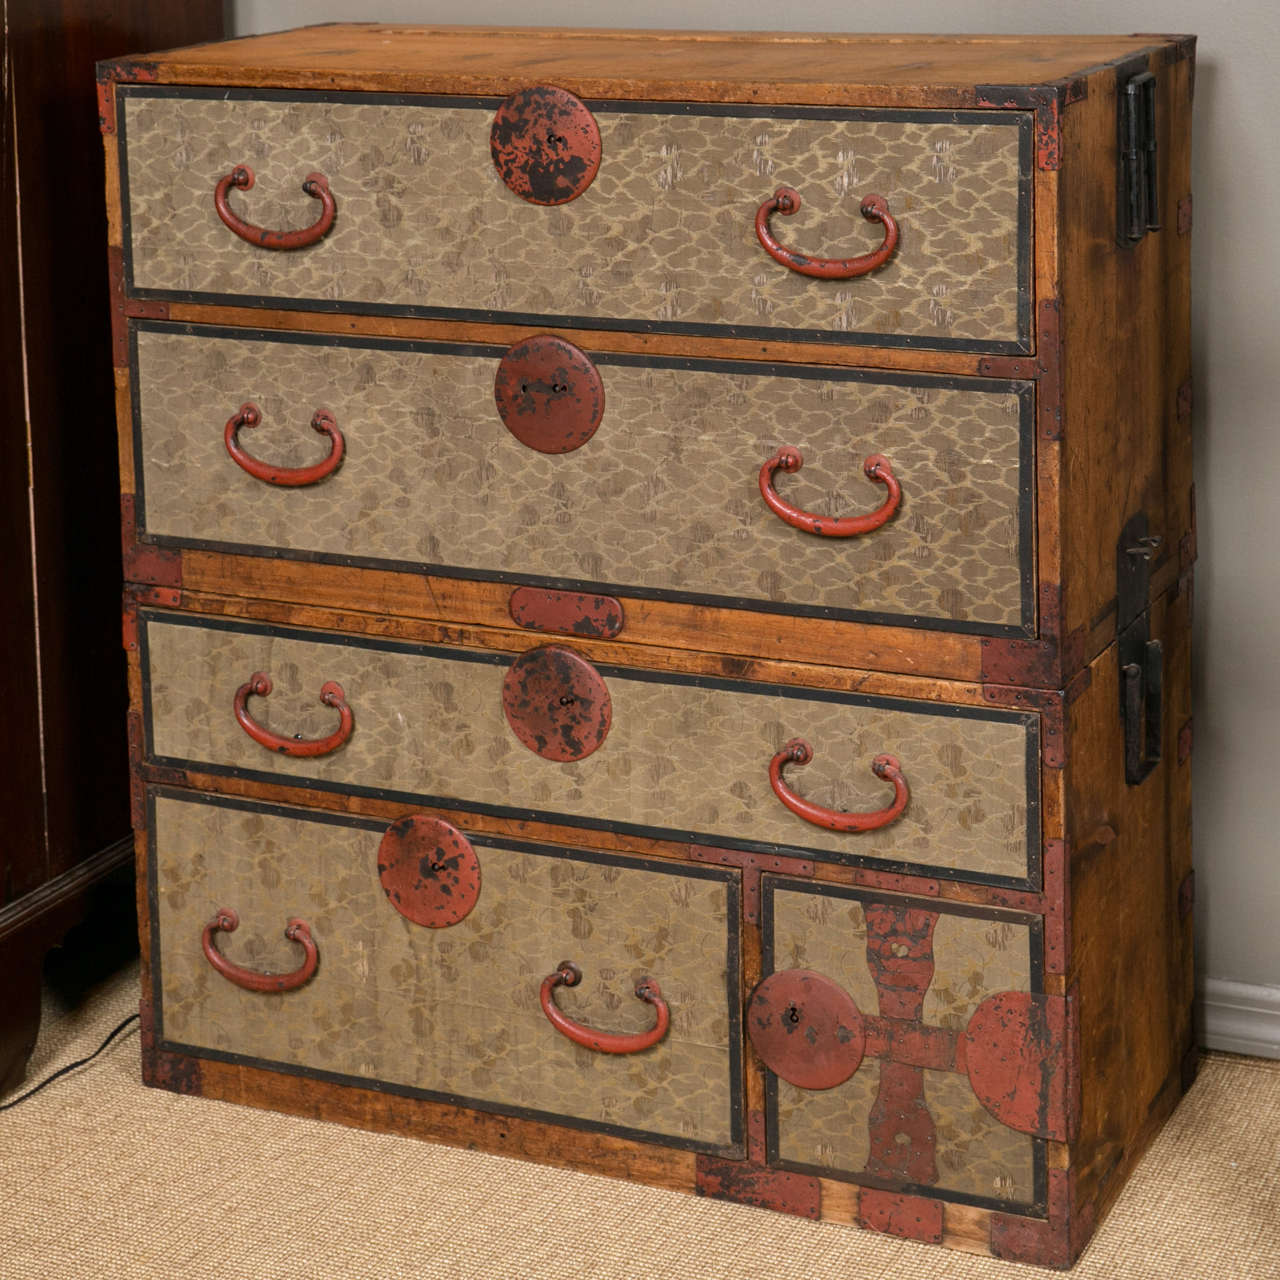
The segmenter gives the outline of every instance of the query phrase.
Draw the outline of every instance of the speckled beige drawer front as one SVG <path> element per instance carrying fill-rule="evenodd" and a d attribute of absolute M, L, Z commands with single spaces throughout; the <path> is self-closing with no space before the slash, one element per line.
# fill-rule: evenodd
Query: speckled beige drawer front
<path fill-rule="evenodd" d="M 612 723 L 602 745 L 586 758 L 563 762 L 542 758 L 516 738 L 503 712 L 503 681 L 514 655 L 143 612 L 141 627 L 147 702 L 148 752 L 158 760 L 337 790 L 352 789 L 485 812 L 751 848 L 788 847 L 807 857 L 928 868 L 934 873 L 1022 884 L 1039 876 L 1038 721 L 1034 714 L 871 697 L 600 666 L 612 703 Z M 888 826 L 858 834 L 827 830 L 786 809 L 770 787 L 769 763 L 785 742 L 799 736 L 813 744 L 813 763 L 787 770 L 787 783 L 815 803 L 836 810 L 878 810 L 890 803 L 893 788 L 872 773 L 872 760 L 883 752 L 898 756 L 911 793 L 905 812 Z M 339 715 L 318 700 L 325 682 L 339 682 L 354 715 L 354 730 L 343 747 L 315 758 L 291 758 L 251 740 L 232 714 L 236 690 L 261 670 L 275 683 L 271 696 L 251 698 L 252 717 L 275 734 L 311 739 L 333 734 Z"/>
<path fill-rule="evenodd" d="M 591 187 L 569 203 L 547 208 L 523 201 L 503 184 L 490 155 L 490 130 L 499 99 L 421 98 L 395 101 L 369 96 L 135 87 L 121 90 L 129 287 L 143 295 L 270 305 L 713 334 L 806 336 L 814 340 L 999 350 L 1018 349 L 1028 338 L 1030 115 L 1005 112 L 948 113 L 594 103 L 604 157 Z M 767 256 L 754 231 L 756 209 L 784 183 L 800 191 L 803 205 L 794 216 L 773 218 L 780 241 L 817 257 L 847 258 L 879 247 L 884 232 L 858 212 L 865 194 L 881 194 L 901 224 L 901 243 L 885 267 L 857 279 L 822 280 L 803 277 Z M 299 188 L 313 170 L 326 176 L 337 205 L 336 222 L 319 244 L 276 252 L 241 241 L 218 217 L 212 196 L 219 180 L 241 164 L 253 168 L 257 184 L 229 200 L 237 215 L 265 229 L 291 230 L 314 223 L 318 207 Z"/>
<path fill-rule="evenodd" d="M 152 908 L 160 959 L 153 966 L 162 1037 L 171 1044 L 408 1092 L 525 1114 L 541 1114 L 701 1149 L 733 1150 L 742 1140 L 736 871 L 474 839 L 482 879 L 476 904 L 465 918 L 444 929 L 412 924 L 392 907 L 379 882 L 378 850 L 385 823 L 166 790 L 152 795 Z M 555 992 L 558 1007 L 576 1022 L 612 1033 L 641 1033 L 655 1026 L 655 1010 L 632 995 L 639 978 L 654 978 L 670 1010 L 670 1028 L 656 1045 L 618 1057 L 576 1046 L 549 1022 L 538 1002 L 541 981 L 568 958 L 583 970 L 580 985 Z M 202 930 L 224 908 L 239 914 L 239 928 L 216 936 L 215 946 L 231 963 L 256 972 L 289 973 L 298 967 L 300 947 L 283 937 L 286 921 L 298 917 L 308 926 L 320 957 L 315 974 L 295 991 L 246 992 L 213 969 L 201 951 Z"/>
<path fill-rule="evenodd" d="M 819 973 L 850 995 L 867 1023 L 867 1051 L 850 1078 L 830 1089 L 803 1088 L 770 1074 L 767 1089 L 771 1157 L 790 1167 L 867 1183 L 910 1184 L 938 1195 L 998 1207 L 1027 1207 L 1044 1198 L 1045 1143 L 1002 1122 L 981 1103 L 968 1077 L 961 1043 L 958 1063 L 954 1046 L 985 999 L 1035 991 L 1040 979 L 1040 920 L 1034 917 L 766 876 L 762 885 L 765 973 L 799 970 Z M 931 1046 L 935 1061 L 926 1067 L 912 1038 Z"/>
<path fill-rule="evenodd" d="M 507 431 L 494 403 L 494 376 L 504 349 L 143 325 L 136 328 L 138 485 L 147 535 L 170 545 L 213 546 L 555 585 L 877 621 L 886 619 L 992 633 L 1024 634 L 1034 623 L 1034 574 L 1030 500 L 1032 448 L 1029 384 L 787 366 L 598 355 L 605 399 L 604 420 L 586 445 L 564 454 L 537 453 Z M 886 455 L 903 490 L 902 506 L 888 523 L 858 537 L 829 538 L 792 528 L 767 508 L 758 488 L 759 467 L 784 444 L 802 452 L 804 467 L 775 478 L 776 489 L 792 506 L 836 516 L 875 511 L 886 494 L 862 472 L 868 455 Z M 223 443 L 223 426 L 246 400 L 260 406 L 263 420 L 239 441 L 253 456 L 283 467 L 308 466 L 326 457 L 328 446 L 308 425 L 317 407 L 330 409 L 345 437 L 346 453 L 337 472 L 307 487 L 273 487 L 237 466 Z"/>

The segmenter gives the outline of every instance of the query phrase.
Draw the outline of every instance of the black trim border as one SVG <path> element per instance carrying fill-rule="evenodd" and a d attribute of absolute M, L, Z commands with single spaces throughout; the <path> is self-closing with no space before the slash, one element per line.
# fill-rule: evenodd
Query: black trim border
<path fill-rule="evenodd" d="M 421 94 L 117 84 L 116 128 L 119 152 L 125 290 L 137 299 L 345 314 L 355 314 L 655 333 L 824 344 L 994 354 L 1029 354 L 1033 348 L 1032 277 L 1034 114 L 1030 111 L 793 107 L 764 104 L 722 104 L 604 100 L 589 100 L 586 105 L 594 112 L 723 117 L 881 121 L 898 120 L 906 123 L 1009 124 L 1019 129 L 1017 268 L 1018 307 L 1015 340 L 923 338 L 918 336 L 854 331 L 777 329 L 765 327 L 620 320 L 611 318 L 358 302 L 257 296 L 194 291 L 139 289 L 134 284 L 130 196 L 128 178 L 125 99 L 132 97 L 200 98 L 239 101 L 350 103 L 401 106 L 447 106 L 495 110 L 503 98 Z"/>
<path fill-rule="evenodd" d="M 475 813 L 486 816 L 606 831 L 627 836 L 769 854 L 785 853 L 827 863 L 1028 891 L 1039 892 L 1042 881 L 1042 848 L 1040 790 L 1040 723 L 1038 713 L 991 707 L 917 701 L 841 691 L 593 663 L 604 678 L 720 690 L 734 693 L 836 703 L 952 719 L 1021 723 L 1026 730 L 1027 875 L 1017 877 L 795 845 L 788 845 L 675 828 L 659 828 L 592 817 L 476 802 L 458 798 L 331 781 L 155 754 L 149 635 L 150 623 L 220 631 L 497 666 L 508 666 L 514 655 L 501 650 L 471 650 L 374 637 L 320 631 L 213 616 L 176 614 L 143 608 L 138 610 L 138 641 L 142 680 L 143 749 L 146 760 L 156 765 L 333 794 L 361 796 L 391 802 Z"/>
<path fill-rule="evenodd" d="M 160 938 L 156 800 L 160 798 L 372 832 L 385 831 L 386 822 L 358 816 L 290 807 L 236 797 L 219 796 L 160 785 L 147 784 L 148 903 L 152 936 L 151 993 L 157 1048 L 168 1051 L 387 1094 L 459 1106 L 483 1112 L 519 1118 L 727 1158 L 742 1158 L 745 1153 L 745 1091 L 742 1065 L 741 878 L 738 869 L 618 854 L 466 833 L 469 841 L 477 847 L 501 848 L 541 856 L 719 881 L 726 887 L 726 996 L 729 1019 L 729 1074 L 730 1144 L 724 1145 L 450 1093 L 338 1073 L 170 1040 L 164 1036 L 161 959 L 165 949 Z"/>
<path fill-rule="evenodd" d="M 890 900 L 942 915 L 969 917 L 1015 924 L 1028 930 L 1030 990 L 1042 994 L 1044 975 L 1043 950 L 1044 918 L 1015 910 L 902 895 L 865 888 L 788 877 L 767 872 L 761 876 L 760 917 L 762 956 L 762 981 L 775 972 L 774 933 L 774 896 L 776 889 L 865 902 Z M 778 1077 L 765 1066 L 766 1160 L 771 1167 L 902 1193 L 1025 1216 L 1042 1217 L 1047 1213 L 1048 1186 L 1047 1141 L 1031 1136 L 1033 1164 L 1033 1198 L 1031 1202 L 1008 1200 L 933 1186 L 884 1179 L 863 1173 L 783 1160 L 779 1152 L 780 1130 Z"/>

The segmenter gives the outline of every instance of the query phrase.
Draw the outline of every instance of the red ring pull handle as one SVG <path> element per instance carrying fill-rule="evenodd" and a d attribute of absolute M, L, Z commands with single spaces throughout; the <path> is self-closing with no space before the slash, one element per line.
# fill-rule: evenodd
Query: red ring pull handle
<path fill-rule="evenodd" d="M 895 251 L 899 241 L 899 228 L 883 196 L 869 194 L 861 201 L 860 212 L 865 219 L 883 224 L 884 240 L 878 249 L 852 258 L 828 259 L 813 257 L 782 245 L 773 235 L 769 225 L 769 217 L 775 212 L 787 216 L 794 214 L 801 206 L 800 194 L 791 187 L 780 186 L 772 197 L 760 205 L 755 218 L 756 234 L 762 246 L 775 260 L 802 275 L 824 279 L 846 279 L 864 275 L 884 265 Z"/>
<path fill-rule="evenodd" d="M 342 686 L 334 682 L 327 682 L 322 687 L 320 697 L 321 702 L 338 710 L 340 715 L 339 727 L 333 734 L 321 739 L 288 738 L 271 732 L 253 720 L 246 707 L 249 695 L 266 696 L 271 693 L 273 686 L 269 676 L 262 672 L 256 672 L 236 692 L 233 705 L 236 719 L 247 734 L 261 745 L 287 756 L 307 758 L 330 754 L 350 738 L 354 725 L 353 713 L 347 704 Z"/>
<path fill-rule="evenodd" d="M 231 172 L 219 180 L 215 188 L 214 202 L 217 213 L 226 226 L 246 242 L 271 250 L 295 250 L 313 245 L 323 238 L 332 227 L 336 214 L 336 204 L 325 176 L 318 172 L 309 173 L 302 183 L 302 191 L 321 203 L 321 215 L 311 226 L 291 231 L 268 230 L 243 220 L 230 207 L 228 196 L 232 187 L 247 191 L 255 185 L 254 171 L 248 165 L 237 165 Z"/>
<path fill-rule="evenodd" d="M 848 537 L 867 533 L 879 528 L 889 521 L 897 511 L 901 503 L 902 491 L 888 458 L 875 453 L 864 460 L 863 469 L 868 479 L 885 486 L 887 493 L 883 504 L 874 511 L 861 516 L 833 518 L 806 512 L 787 503 L 774 489 L 773 482 L 776 471 L 795 473 L 803 464 L 803 458 L 798 450 L 784 445 L 763 464 L 759 473 L 759 488 L 764 501 L 777 516 L 791 526 L 806 532 L 827 537 Z"/>
<path fill-rule="evenodd" d="M 247 402 L 227 421 L 224 431 L 224 444 L 231 458 L 248 474 L 266 483 L 284 487 L 299 487 L 314 484 L 335 472 L 342 462 L 345 451 L 345 440 L 329 410 L 317 409 L 311 420 L 311 427 L 321 434 L 329 437 L 331 445 L 328 457 L 313 466 L 294 468 L 278 467 L 253 458 L 239 445 L 238 432 L 241 428 L 254 428 L 261 422 L 261 410 L 253 402 Z"/>
<path fill-rule="evenodd" d="M 792 739 L 772 758 L 769 768 L 770 783 L 774 792 L 786 807 L 808 822 L 837 832 L 860 833 L 885 827 L 901 816 L 909 800 L 909 789 L 897 758 L 888 754 L 877 756 L 872 763 L 872 770 L 879 777 L 893 783 L 894 799 L 888 807 L 877 811 L 854 813 L 830 810 L 806 800 L 789 789 L 782 778 L 782 766 L 789 762 L 804 766 L 813 759 L 812 747 L 802 739 Z"/>
<path fill-rule="evenodd" d="M 662 996 L 657 982 L 647 977 L 640 980 L 635 989 L 636 997 L 654 1006 L 657 1016 L 655 1026 L 647 1032 L 629 1034 L 609 1033 L 592 1029 L 576 1022 L 559 1010 L 552 997 L 556 986 L 576 986 L 581 980 L 582 970 L 572 961 L 564 961 L 541 983 L 540 1002 L 544 1013 L 553 1026 L 574 1043 L 603 1053 L 630 1054 L 643 1051 L 656 1045 L 667 1033 L 670 1017 L 669 1008 Z"/>
<path fill-rule="evenodd" d="M 232 909 L 219 909 L 214 918 L 203 930 L 202 947 L 208 962 L 227 980 L 246 990 L 262 992 L 280 992 L 298 989 L 314 975 L 318 962 L 318 951 L 308 925 L 299 918 L 290 919 L 284 932 L 286 938 L 300 944 L 305 952 L 302 965 L 291 973 L 281 974 L 262 973 L 244 968 L 228 960 L 215 947 L 213 939 L 217 932 L 234 932 L 239 926 L 238 914 Z"/>

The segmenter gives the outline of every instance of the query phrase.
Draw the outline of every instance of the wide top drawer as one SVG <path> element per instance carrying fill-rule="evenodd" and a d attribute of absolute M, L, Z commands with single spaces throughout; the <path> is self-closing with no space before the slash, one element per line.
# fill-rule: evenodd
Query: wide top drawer
<path fill-rule="evenodd" d="M 593 101 L 585 104 L 601 138 L 598 172 L 577 198 L 553 206 L 530 203 L 505 185 L 490 146 L 499 98 L 118 86 L 127 287 L 139 297 L 628 330 L 1001 352 L 1027 350 L 1029 345 L 1031 115 L 1017 111 L 947 112 Z M 860 212 L 866 196 L 881 195 L 899 228 L 899 242 L 884 264 L 853 279 L 813 279 L 767 253 L 757 233 L 757 212 L 784 186 L 799 192 L 800 208 L 765 220 L 778 242 L 813 258 L 846 259 L 874 251 L 886 242 L 887 227 Z M 334 203 L 331 225 L 307 244 L 268 235 L 246 240 L 219 216 L 214 200 L 220 181 L 247 166 L 254 185 L 223 191 L 234 217 L 268 234 L 324 225 L 327 215 L 311 175 L 320 174 Z"/>

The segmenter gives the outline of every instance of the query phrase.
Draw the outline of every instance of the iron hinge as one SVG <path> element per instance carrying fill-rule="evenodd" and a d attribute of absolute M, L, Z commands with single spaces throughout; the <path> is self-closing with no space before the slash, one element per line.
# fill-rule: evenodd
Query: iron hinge
<path fill-rule="evenodd" d="M 1141 783 L 1161 760 L 1162 741 L 1163 650 L 1161 641 L 1150 638 L 1149 594 L 1151 561 L 1163 540 L 1157 535 L 1150 535 L 1146 514 L 1139 512 L 1126 523 L 1117 546 L 1117 649 L 1120 672 L 1120 709 L 1124 724 L 1125 777 L 1129 786 Z"/>
<path fill-rule="evenodd" d="M 1147 70 L 1124 81 L 1118 95 L 1119 185 L 1119 235 L 1122 243 L 1132 244 L 1142 239 L 1146 232 L 1160 230 L 1156 116 L 1156 77 Z"/>

